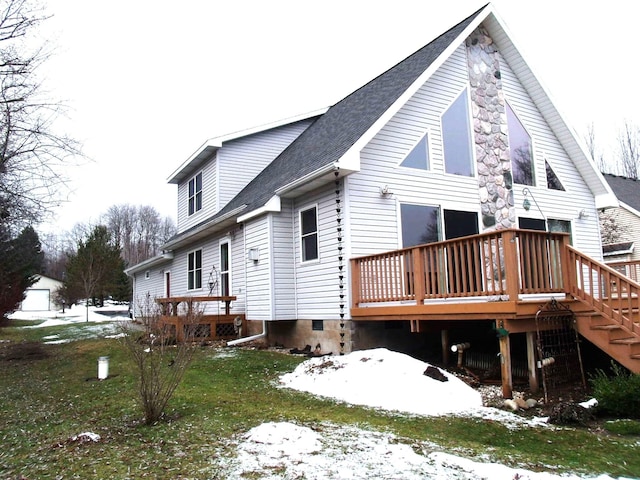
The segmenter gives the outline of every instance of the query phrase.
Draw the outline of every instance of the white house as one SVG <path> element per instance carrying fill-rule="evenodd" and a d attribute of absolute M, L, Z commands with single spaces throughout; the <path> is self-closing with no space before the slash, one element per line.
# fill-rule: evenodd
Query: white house
<path fill-rule="evenodd" d="M 350 259 L 496 230 L 516 228 L 570 233 L 572 246 L 596 260 L 603 259 L 597 210 L 618 205 L 615 197 L 585 149 L 515 45 L 502 21 L 490 3 L 325 111 L 206 142 L 169 176 L 168 182 L 177 185 L 178 234 L 164 245 L 164 254 L 127 269 L 134 282 L 134 304 L 146 297 L 233 295 L 229 314 L 245 315 L 250 336 L 292 347 L 321 344 L 322 351 L 335 353 L 379 345 L 392 346 L 401 342 L 416 349 L 429 340 L 415 336 L 417 329 L 407 316 L 401 328 L 382 314 L 354 319 L 355 281 Z M 223 309 L 223 304 L 212 304 L 209 311 Z M 415 321 L 432 318 L 423 313 Z M 369 276 L 383 277 L 382 270 Z"/>

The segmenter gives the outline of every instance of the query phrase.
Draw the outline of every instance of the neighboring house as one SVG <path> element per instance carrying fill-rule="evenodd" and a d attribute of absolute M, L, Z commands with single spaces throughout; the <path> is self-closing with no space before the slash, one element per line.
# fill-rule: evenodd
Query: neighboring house
<path fill-rule="evenodd" d="M 25 311 L 43 311 L 56 310 L 61 307 L 54 301 L 54 293 L 64 284 L 60 281 L 43 275 L 37 275 L 38 279 L 33 285 L 26 290 L 25 294 L 25 298 L 21 303 L 20 310 Z"/>
<path fill-rule="evenodd" d="M 608 174 L 604 174 L 604 177 L 619 200 L 619 206 L 605 211 L 601 213 L 601 229 L 615 230 L 615 235 L 608 235 L 616 237 L 615 241 L 603 245 L 604 260 L 608 263 L 622 261 L 640 261 L 640 250 L 637 241 L 640 236 L 640 181 L 625 177 Z"/>
<path fill-rule="evenodd" d="M 416 334 L 430 330 L 421 323 L 435 317 L 426 311 L 432 305 L 452 305 L 451 295 L 435 295 L 403 316 L 394 316 L 389 309 L 369 307 L 384 305 L 384 295 L 378 295 L 377 305 L 361 303 L 362 271 L 354 271 L 353 258 L 486 232 L 515 228 L 569 233 L 572 245 L 587 256 L 603 260 L 597 210 L 617 206 L 616 197 L 526 62 L 491 5 L 486 6 L 325 111 L 246 132 L 207 141 L 167 179 L 177 185 L 178 233 L 164 245 L 164 254 L 127 269 L 134 282 L 134 303 L 141 304 L 145 297 L 234 295 L 229 314 L 245 315 L 248 335 L 290 347 L 321 344 L 321 351 L 335 353 L 380 346 L 424 353 L 433 342 L 440 348 L 440 340 Z M 457 319 L 481 319 L 495 343 L 495 314 L 468 304 Z M 390 300 L 397 300 L 396 291 L 409 281 L 410 270 L 387 294 Z M 381 269 L 367 272 L 369 279 L 380 280 L 388 273 Z M 496 294 L 492 305 L 506 309 L 505 294 Z M 479 325 L 457 323 L 462 333 Z M 469 265 L 466 281 L 478 270 Z M 536 315 L 533 305 L 528 311 L 529 321 Z M 452 287 L 438 277 L 440 288 Z M 500 331 L 507 332 L 508 325 L 500 321 Z M 221 311 L 223 303 L 208 306 Z M 458 260 L 472 253 L 458 252 Z M 433 331 L 448 327 L 440 322 Z"/>

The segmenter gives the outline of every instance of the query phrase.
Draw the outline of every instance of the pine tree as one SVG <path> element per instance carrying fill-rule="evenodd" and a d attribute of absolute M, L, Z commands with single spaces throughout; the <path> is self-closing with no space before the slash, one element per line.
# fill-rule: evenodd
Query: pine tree
<path fill-rule="evenodd" d="M 37 275 L 41 270 L 44 257 L 38 235 L 33 228 L 29 226 L 23 229 L 17 237 L 12 238 L 8 230 L 0 226 L 0 277 L 2 281 L 0 285 L 0 315 L 3 316 L 14 311 L 24 299 L 27 288 L 34 284 L 37 280 Z"/>
<path fill-rule="evenodd" d="M 64 293 L 71 304 L 81 298 L 85 299 L 87 308 L 90 300 L 102 303 L 106 297 L 113 295 L 118 297 L 122 296 L 122 279 L 125 266 L 120 254 L 120 248 L 111 241 L 111 236 L 105 226 L 96 226 L 86 239 L 78 242 L 77 252 L 70 255 L 68 259 L 66 277 L 64 283 Z"/>

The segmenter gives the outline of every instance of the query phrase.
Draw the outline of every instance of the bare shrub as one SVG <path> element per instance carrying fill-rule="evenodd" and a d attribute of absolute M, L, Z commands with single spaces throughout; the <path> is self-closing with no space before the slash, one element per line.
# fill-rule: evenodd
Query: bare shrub
<path fill-rule="evenodd" d="M 202 315 L 202 311 L 199 305 L 194 304 L 180 312 L 181 325 L 183 325 L 184 339 L 177 343 L 175 328 L 171 325 L 163 325 L 161 307 L 149 296 L 139 308 L 143 315 L 143 323 L 125 322 L 121 327 L 123 331 L 122 343 L 136 365 L 139 378 L 139 395 L 146 425 L 152 424 L 160 420 L 170 399 L 183 378 L 186 371 L 191 363 L 198 345 L 195 341 L 194 335 Z"/>

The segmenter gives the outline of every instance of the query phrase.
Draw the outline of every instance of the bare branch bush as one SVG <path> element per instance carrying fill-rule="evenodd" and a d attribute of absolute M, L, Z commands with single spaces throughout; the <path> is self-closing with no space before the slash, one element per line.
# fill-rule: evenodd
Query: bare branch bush
<path fill-rule="evenodd" d="M 123 331 L 122 343 L 136 365 L 139 378 L 139 394 L 144 416 L 144 420 L 147 425 L 153 424 L 161 419 L 168 403 L 179 385 L 192 361 L 195 352 L 199 345 L 195 340 L 196 331 L 203 313 L 199 305 L 194 304 L 180 312 L 184 338 L 179 343 L 176 338 L 177 332 L 169 325 L 163 325 L 161 321 L 162 309 L 149 295 L 139 307 L 142 314 L 142 323 L 124 322 L 121 327 Z"/>

